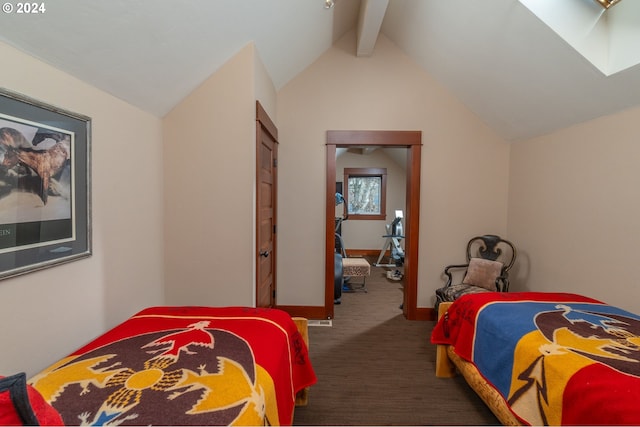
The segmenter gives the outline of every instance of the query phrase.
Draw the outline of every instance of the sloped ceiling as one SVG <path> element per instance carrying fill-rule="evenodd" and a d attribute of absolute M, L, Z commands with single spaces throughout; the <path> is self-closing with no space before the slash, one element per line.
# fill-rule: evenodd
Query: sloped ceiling
<path fill-rule="evenodd" d="M 16 12 L 0 14 L 0 40 L 5 42 L 155 115 L 161 117 L 244 46 L 252 41 L 278 90 L 313 62 L 340 37 L 359 25 L 361 7 L 371 6 L 368 31 L 375 27 L 376 14 L 384 7 L 380 31 L 451 91 L 484 121 L 509 142 L 525 139 L 640 104 L 640 67 L 634 66 L 608 77 L 604 75 L 517 0 L 336 0 L 333 8 L 325 9 L 325 0 L 58 0 L 45 3 L 46 12 L 20 16 Z M 363 42 L 373 40 L 368 32 Z M 561 0 L 579 2 L 594 0 Z"/>

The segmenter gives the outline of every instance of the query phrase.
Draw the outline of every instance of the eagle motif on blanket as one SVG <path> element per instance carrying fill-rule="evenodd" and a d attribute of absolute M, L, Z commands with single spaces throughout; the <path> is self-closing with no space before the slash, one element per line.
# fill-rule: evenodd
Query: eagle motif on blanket
<path fill-rule="evenodd" d="M 500 293 L 492 292 L 463 296 L 455 302 L 435 327 L 431 337 L 432 343 L 452 345 L 457 355 L 474 365 L 488 384 L 497 391 L 512 412 L 524 425 L 640 425 L 640 411 L 637 406 L 640 399 L 640 316 L 622 309 L 585 296 L 567 293 L 525 292 Z"/>
<path fill-rule="evenodd" d="M 564 393 L 570 385 L 593 370 L 593 378 L 597 379 L 607 372 L 597 373 L 607 367 L 621 374 L 622 379 L 635 378 L 636 382 L 640 376 L 640 320 L 630 317 L 613 313 L 604 314 L 590 309 L 576 309 L 567 304 L 556 304 L 554 310 L 544 311 L 537 314 L 534 319 L 536 330 L 524 336 L 516 349 L 514 372 L 508 403 L 515 409 L 527 414 L 527 419 L 538 425 L 550 425 L 559 424 L 570 419 L 582 420 L 583 414 L 572 414 L 573 408 L 578 408 L 569 402 L 562 406 L 562 411 L 555 410 L 549 402 L 563 402 Z M 559 367 L 565 371 L 577 372 L 578 377 L 568 377 L 567 381 L 560 380 L 561 376 L 553 374 Z M 538 347 L 539 353 L 534 356 L 520 349 L 531 348 L 532 343 Z M 615 387 L 616 383 L 612 382 L 608 387 Z M 557 418 L 561 413 L 563 418 Z"/>
<path fill-rule="evenodd" d="M 216 424 L 220 425 L 263 424 L 278 424 L 277 408 L 269 408 L 264 399 L 265 390 L 274 388 L 270 377 L 255 361 L 250 347 L 242 338 L 230 332 L 209 327 L 209 321 L 198 321 L 183 329 L 140 334 L 110 343 L 75 357 L 68 358 L 31 380 L 47 400 L 60 411 L 66 424 L 87 425 L 156 425 L 161 424 L 184 425 L 197 425 Z"/>

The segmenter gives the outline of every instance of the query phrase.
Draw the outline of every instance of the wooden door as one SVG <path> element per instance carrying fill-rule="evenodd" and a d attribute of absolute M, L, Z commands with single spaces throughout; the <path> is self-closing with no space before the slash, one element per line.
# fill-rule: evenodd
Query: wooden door
<path fill-rule="evenodd" d="M 274 307 L 276 303 L 276 267 L 277 197 L 277 129 L 258 101 L 256 107 L 256 133 L 257 137 L 256 150 L 256 175 L 257 179 L 256 228 L 256 307 Z"/>

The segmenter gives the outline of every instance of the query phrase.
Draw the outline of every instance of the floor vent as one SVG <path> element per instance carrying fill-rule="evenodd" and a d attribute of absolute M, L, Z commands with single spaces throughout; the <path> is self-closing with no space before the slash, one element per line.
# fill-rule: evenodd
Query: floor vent
<path fill-rule="evenodd" d="M 332 321 L 331 319 L 327 319 L 317 320 L 311 319 L 309 320 L 308 321 L 308 326 L 319 326 L 332 327 Z"/>

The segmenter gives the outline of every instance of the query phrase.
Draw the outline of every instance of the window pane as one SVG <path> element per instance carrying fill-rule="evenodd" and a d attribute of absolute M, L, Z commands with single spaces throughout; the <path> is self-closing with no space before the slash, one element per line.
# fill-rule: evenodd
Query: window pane
<path fill-rule="evenodd" d="M 372 177 L 349 177 L 348 182 L 348 210 L 349 214 L 368 215 L 381 215 L 381 188 L 382 178 L 378 176 Z"/>

